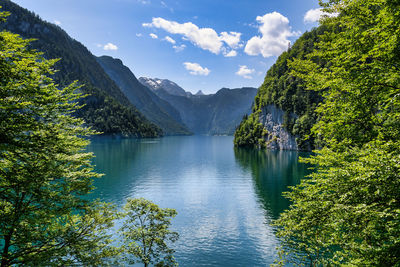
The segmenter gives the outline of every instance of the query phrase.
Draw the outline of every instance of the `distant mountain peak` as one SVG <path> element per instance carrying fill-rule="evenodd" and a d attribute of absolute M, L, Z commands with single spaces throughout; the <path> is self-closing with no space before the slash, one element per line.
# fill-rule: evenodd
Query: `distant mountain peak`
<path fill-rule="evenodd" d="M 187 92 L 185 90 L 175 83 L 167 79 L 152 78 L 144 77 L 140 77 L 139 80 L 140 83 L 154 91 L 157 91 L 161 89 L 165 90 L 168 93 L 172 95 L 183 96 L 187 96 Z"/>
<path fill-rule="evenodd" d="M 195 94 L 196 96 L 205 95 L 202 91 L 203 90 L 200 90 Z"/>

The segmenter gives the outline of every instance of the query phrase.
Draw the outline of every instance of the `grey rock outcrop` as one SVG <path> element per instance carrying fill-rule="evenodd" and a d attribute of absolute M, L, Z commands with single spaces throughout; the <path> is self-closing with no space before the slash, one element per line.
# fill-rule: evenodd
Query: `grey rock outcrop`
<path fill-rule="evenodd" d="M 284 111 L 274 105 L 268 105 L 263 108 L 259 118 L 260 122 L 264 125 L 264 128 L 269 132 L 265 138 L 266 143 L 268 149 L 283 150 L 299 150 L 297 145 L 295 136 L 293 136 L 283 127 L 284 119 Z M 291 116 L 296 116 L 295 114 L 291 114 Z"/>

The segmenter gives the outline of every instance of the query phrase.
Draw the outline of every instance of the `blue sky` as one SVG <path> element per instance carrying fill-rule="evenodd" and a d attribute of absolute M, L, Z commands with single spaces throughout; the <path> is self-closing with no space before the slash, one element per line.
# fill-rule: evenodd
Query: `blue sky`
<path fill-rule="evenodd" d="M 156 78 L 169 79 L 177 83 L 186 90 L 194 93 L 201 89 L 204 93 L 213 93 L 223 87 L 234 88 L 247 86 L 258 87 L 262 84 L 266 72 L 281 52 L 287 48 L 287 41 L 293 43 L 301 34 L 317 25 L 318 11 L 318 0 L 162 0 L 15 0 L 16 3 L 34 12 L 47 21 L 58 24 L 71 36 L 82 43 L 96 56 L 107 55 L 121 59 L 138 78 L 142 76 Z"/>

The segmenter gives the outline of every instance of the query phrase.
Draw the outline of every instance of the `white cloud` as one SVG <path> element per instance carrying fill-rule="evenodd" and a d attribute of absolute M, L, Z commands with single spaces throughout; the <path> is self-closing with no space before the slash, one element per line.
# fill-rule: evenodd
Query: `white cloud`
<path fill-rule="evenodd" d="M 210 72 L 211 71 L 207 68 L 204 68 L 197 63 L 186 62 L 182 64 L 184 65 L 186 69 L 190 71 L 190 74 L 195 75 L 200 75 L 207 76 Z"/>
<path fill-rule="evenodd" d="M 176 52 L 180 52 L 184 50 L 186 47 L 187 46 L 183 44 L 178 46 L 176 45 L 174 45 L 173 48 L 174 48 Z"/>
<path fill-rule="evenodd" d="M 54 20 L 54 24 L 58 25 L 59 27 L 62 23 L 60 21 L 56 20 Z"/>
<path fill-rule="evenodd" d="M 245 52 L 249 55 L 257 55 L 261 54 L 265 58 L 273 56 L 277 56 L 287 49 L 289 42 L 288 37 L 295 35 L 299 33 L 292 32 L 291 28 L 289 25 L 289 20 L 278 12 L 273 12 L 267 14 L 263 16 L 259 16 L 255 19 L 260 23 L 259 31 L 263 36 L 255 36 L 250 39 L 247 43 L 245 47 Z"/>
<path fill-rule="evenodd" d="M 245 65 L 241 65 L 240 64 L 239 69 L 236 73 L 236 75 L 240 76 L 247 79 L 251 79 L 253 78 L 249 75 L 255 72 L 255 70 L 254 69 L 250 69 Z"/>
<path fill-rule="evenodd" d="M 316 8 L 318 9 L 312 9 L 307 11 L 304 17 L 304 21 L 305 23 L 309 23 L 318 22 L 321 18 L 323 16 L 334 17 L 338 15 L 338 13 L 329 13 L 325 12 L 320 8 Z"/>
<path fill-rule="evenodd" d="M 237 56 L 237 52 L 235 50 L 231 50 L 230 52 L 225 54 L 224 56 L 227 57 L 233 57 Z"/>
<path fill-rule="evenodd" d="M 114 44 L 110 43 L 106 43 L 108 44 L 104 45 L 103 49 L 106 50 L 118 50 L 118 47 Z"/>
<path fill-rule="evenodd" d="M 166 41 L 172 44 L 176 44 L 176 41 L 172 38 L 169 36 L 167 36 L 163 39 Z"/>
<path fill-rule="evenodd" d="M 182 39 L 187 40 L 191 42 L 195 45 L 205 50 L 207 50 L 215 54 L 219 54 L 225 48 L 224 43 L 233 48 L 240 46 L 240 41 L 241 33 L 233 32 L 228 33 L 223 31 L 220 36 L 214 29 L 210 28 L 200 28 L 196 25 L 191 22 L 181 23 L 170 21 L 159 17 L 157 18 L 153 18 L 151 23 L 143 23 L 142 26 L 145 27 L 151 27 L 160 28 L 172 34 L 178 34 L 183 35 Z"/>
<path fill-rule="evenodd" d="M 142 37 L 142 33 L 136 33 L 137 38 L 138 37 Z"/>
<path fill-rule="evenodd" d="M 226 33 L 228 32 L 222 32 L 220 38 L 223 41 L 227 44 L 232 48 L 236 48 L 239 46 L 241 35 L 241 33 L 235 32 Z"/>
<path fill-rule="evenodd" d="M 137 0 L 137 2 L 142 3 L 140 4 L 146 5 L 151 3 L 150 0 Z"/>
<path fill-rule="evenodd" d="M 153 39 L 158 39 L 158 36 L 156 34 L 152 33 L 150 33 L 149 36 Z"/>

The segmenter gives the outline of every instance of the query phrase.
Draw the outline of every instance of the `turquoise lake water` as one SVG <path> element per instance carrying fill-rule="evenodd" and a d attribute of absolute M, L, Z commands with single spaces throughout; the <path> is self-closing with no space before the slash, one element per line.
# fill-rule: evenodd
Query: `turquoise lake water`
<path fill-rule="evenodd" d="M 169 137 L 142 140 L 130 139 L 95 138 L 89 148 L 95 155 L 94 163 L 97 171 L 106 174 L 95 182 L 96 189 L 93 196 L 109 202 L 113 202 L 120 207 L 124 204 L 127 198 L 143 197 L 152 201 L 164 208 L 175 208 L 179 214 L 173 219 L 172 228 L 180 234 L 180 239 L 173 246 L 176 251 L 175 257 L 180 266 L 267 266 L 274 261 L 279 240 L 275 237 L 274 230 L 269 224 L 290 204 L 281 195 L 283 191 L 287 191 L 287 186 L 298 184 L 300 180 L 308 173 L 307 167 L 298 161 L 299 156 L 307 155 L 298 152 L 284 151 L 263 151 L 247 149 L 234 149 L 232 136 L 188 136 L 186 137 Z"/>

